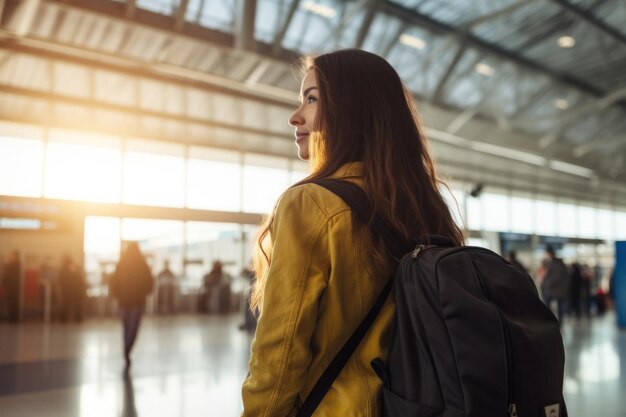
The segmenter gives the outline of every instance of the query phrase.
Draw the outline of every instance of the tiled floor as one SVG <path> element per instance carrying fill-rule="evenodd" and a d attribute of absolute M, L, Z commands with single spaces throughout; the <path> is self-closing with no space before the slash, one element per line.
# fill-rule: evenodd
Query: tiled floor
<path fill-rule="evenodd" d="M 122 370 L 120 324 L 113 320 L 90 320 L 80 324 L 53 324 L 49 326 L 33 323 L 16 326 L 0 323 L 0 416 L 5 417 L 122 417 L 196 416 L 235 417 L 241 412 L 240 385 L 246 373 L 250 337 L 237 329 L 238 317 L 179 316 L 162 318 L 147 318 L 144 322 L 134 354 L 132 371 L 125 375 Z M 567 355 L 565 393 L 571 417 L 626 417 L 626 331 L 616 330 L 613 315 L 591 321 L 567 322 L 563 328 Z"/>

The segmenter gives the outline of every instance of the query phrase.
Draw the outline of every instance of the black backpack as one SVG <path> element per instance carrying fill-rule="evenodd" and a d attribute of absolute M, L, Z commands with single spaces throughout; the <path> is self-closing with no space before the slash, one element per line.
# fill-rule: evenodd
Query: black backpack
<path fill-rule="evenodd" d="M 335 357 L 299 410 L 298 417 L 311 416 L 337 376 L 370 327 L 391 291 L 396 305 L 396 312 L 387 364 L 377 357 L 372 362 L 372 366 L 383 382 L 382 415 L 388 417 L 568 417 L 562 394 L 564 365 L 564 349 L 558 322 L 552 313 L 540 300 L 535 286 L 529 275 L 490 250 L 476 247 L 455 247 L 451 240 L 444 237 L 432 236 L 410 248 L 400 247 L 382 221 L 372 217 L 369 200 L 360 187 L 344 181 L 324 179 L 312 181 L 338 195 L 351 207 L 355 216 L 370 227 L 373 234 L 383 238 L 390 253 L 400 260 L 395 276 L 390 280 L 361 324 Z"/>

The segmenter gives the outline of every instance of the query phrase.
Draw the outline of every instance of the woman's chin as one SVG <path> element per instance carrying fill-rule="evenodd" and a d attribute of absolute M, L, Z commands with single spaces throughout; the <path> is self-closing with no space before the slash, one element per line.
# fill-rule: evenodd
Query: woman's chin
<path fill-rule="evenodd" d="M 298 158 L 304 161 L 308 161 L 309 157 L 309 155 L 308 146 L 304 147 L 305 146 L 298 146 Z"/>

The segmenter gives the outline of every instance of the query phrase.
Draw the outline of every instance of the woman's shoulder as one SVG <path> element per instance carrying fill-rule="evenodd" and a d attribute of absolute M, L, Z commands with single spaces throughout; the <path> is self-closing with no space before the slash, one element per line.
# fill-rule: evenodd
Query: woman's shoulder
<path fill-rule="evenodd" d="M 325 188 L 315 184 L 308 183 L 294 186 L 286 190 L 281 196 L 278 202 L 277 209 L 277 213 L 286 210 L 302 210 L 310 214 L 317 211 L 320 214 L 326 217 L 331 217 L 339 213 L 350 210 L 346 203 L 339 197 Z"/>

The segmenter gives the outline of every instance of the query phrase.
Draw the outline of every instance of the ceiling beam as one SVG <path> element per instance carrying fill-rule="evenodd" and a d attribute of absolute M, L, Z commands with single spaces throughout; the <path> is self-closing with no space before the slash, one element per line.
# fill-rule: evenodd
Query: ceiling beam
<path fill-rule="evenodd" d="M 93 110 L 101 110 L 119 113 L 122 115 L 129 115 L 137 117 L 154 117 L 162 120 L 193 124 L 216 128 L 221 128 L 237 132 L 257 135 L 265 137 L 284 138 L 289 138 L 285 131 L 271 131 L 264 129 L 251 128 L 243 126 L 239 123 L 227 123 L 214 119 L 193 117 L 160 111 L 156 111 L 138 108 L 135 104 L 124 105 L 95 101 L 93 98 L 87 99 L 51 92 L 45 92 L 38 90 L 34 90 L 2 84 L 0 84 L 0 92 L 7 94 L 15 95 L 42 100 L 53 103 L 59 103 L 78 106 L 82 108 Z M 81 120 L 77 122 L 77 127 L 85 122 Z M 54 116 L 49 115 L 50 119 Z"/>
<path fill-rule="evenodd" d="M 180 0 L 179 4 L 176 8 L 174 12 L 174 31 L 182 31 L 185 24 L 185 17 L 188 5 L 188 0 Z"/>
<path fill-rule="evenodd" d="M 445 129 L 447 133 L 455 134 L 472 119 L 475 117 L 478 112 L 477 106 L 475 106 L 465 110 L 456 117 Z"/>
<path fill-rule="evenodd" d="M 29 39 L 4 39 L 0 38 L 0 49 L 30 55 L 37 57 L 73 63 L 91 68 L 108 70 L 134 77 L 140 77 L 162 82 L 209 92 L 227 94 L 234 97 L 241 98 L 268 105 L 273 105 L 291 110 L 297 102 L 296 94 L 291 94 L 281 89 L 263 85 L 250 86 L 236 81 L 198 71 L 176 67 L 166 64 L 153 63 L 149 65 L 126 58 L 102 52 L 97 52 L 47 41 L 41 41 Z"/>
<path fill-rule="evenodd" d="M 537 0 L 518 0 L 518 1 L 493 12 L 481 16 L 463 25 L 471 30 L 481 25 L 490 21 L 512 13 L 520 8 L 529 4 Z"/>
<path fill-rule="evenodd" d="M 23 0 L 17 4 L 12 13 L 8 17 L 8 28 L 15 36 L 22 37 L 26 36 L 29 33 L 41 3 L 41 0 Z"/>
<path fill-rule="evenodd" d="M 448 81 L 457 67 L 462 58 L 467 50 L 467 45 L 464 41 L 458 44 L 458 48 L 456 53 L 452 61 L 448 66 L 444 74 L 440 78 L 432 94 L 431 98 L 432 102 L 436 104 L 440 104 L 443 100 L 443 96 L 445 87 Z"/>
<path fill-rule="evenodd" d="M 244 51 L 254 51 L 255 41 L 255 24 L 257 4 L 257 0 L 238 0 L 237 14 L 236 18 L 237 24 L 235 44 L 235 48 Z"/>
<path fill-rule="evenodd" d="M 300 0 L 292 0 L 289 6 L 288 11 L 281 25 L 279 31 L 278 29 L 274 38 L 272 51 L 274 55 L 278 54 L 282 48 L 282 44 L 294 15 L 300 4 Z"/>
<path fill-rule="evenodd" d="M 524 57 L 494 44 L 491 44 L 475 36 L 462 28 L 457 28 L 437 21 L 413 9 L 405 7 L 395 2 L 386 1 L 381 8 L 382 11 L 401 20 L 406 21 L 425 28 L 437 35 L 455 35 L 459 40 L 459 42 L 465 42 L 468 46 L 501 59 L 512 62 L 526 69 L 531 70 L 549 76 L 553 81 L 593 96 L 600 97 L 605 94 L 602 90 L 586 82 L 567 75 L 562 74 L 539 63 L 530 60 Z"/>
<path fill-rule="evenodd" d="M 599 30 L 621 44 L 626 45 L 626 36 L 615 29 L 606 24 L 601 20 L 595 17 L 592 11 L 586 10 L 565 0 L 548 0 Z"/>
<path fill-rule="evenodd" d="M 2 23 L 2 19 L 4 12 L 5 0 L 0 0 L 0 24 Z"/>
<path fill-rule="evenodd" d="M 367 2 L 365 14 L 360 28 L 356 38 L 355 44 L 354 48 L 361 49 L 366 38 L 372 23 L 380 6 L 384 0 L 368 0 Z"/>
<path fill-rule="evenodd" d="M 131 19 L 133 19 L 135 15 L 136 7 L 136 0 L 126 0 L 125 11 L 125 17 Z"/>
<path fill-rule="evenodd" d="M 573 153 L 576 158 L 579 158 L 594 150 L 619 144 L 626 145 L 626 135 L 619 135 L 614 137 L 604 138 L 598 138 L 580 145 L 574 148 Z"/>
<path fill-rule="evenodd" d="M 588 117 L 605 110 L 622 99 L 626 98 L 626 87 L 625 87 L 594 101 L 590 103 L 579 106 L 563 113 L 559 125 L 552 130 L 546 133 L 539 142 L 541 148 L 545 149 L 561 140 L 564 132 L 583 118 Z"/>

